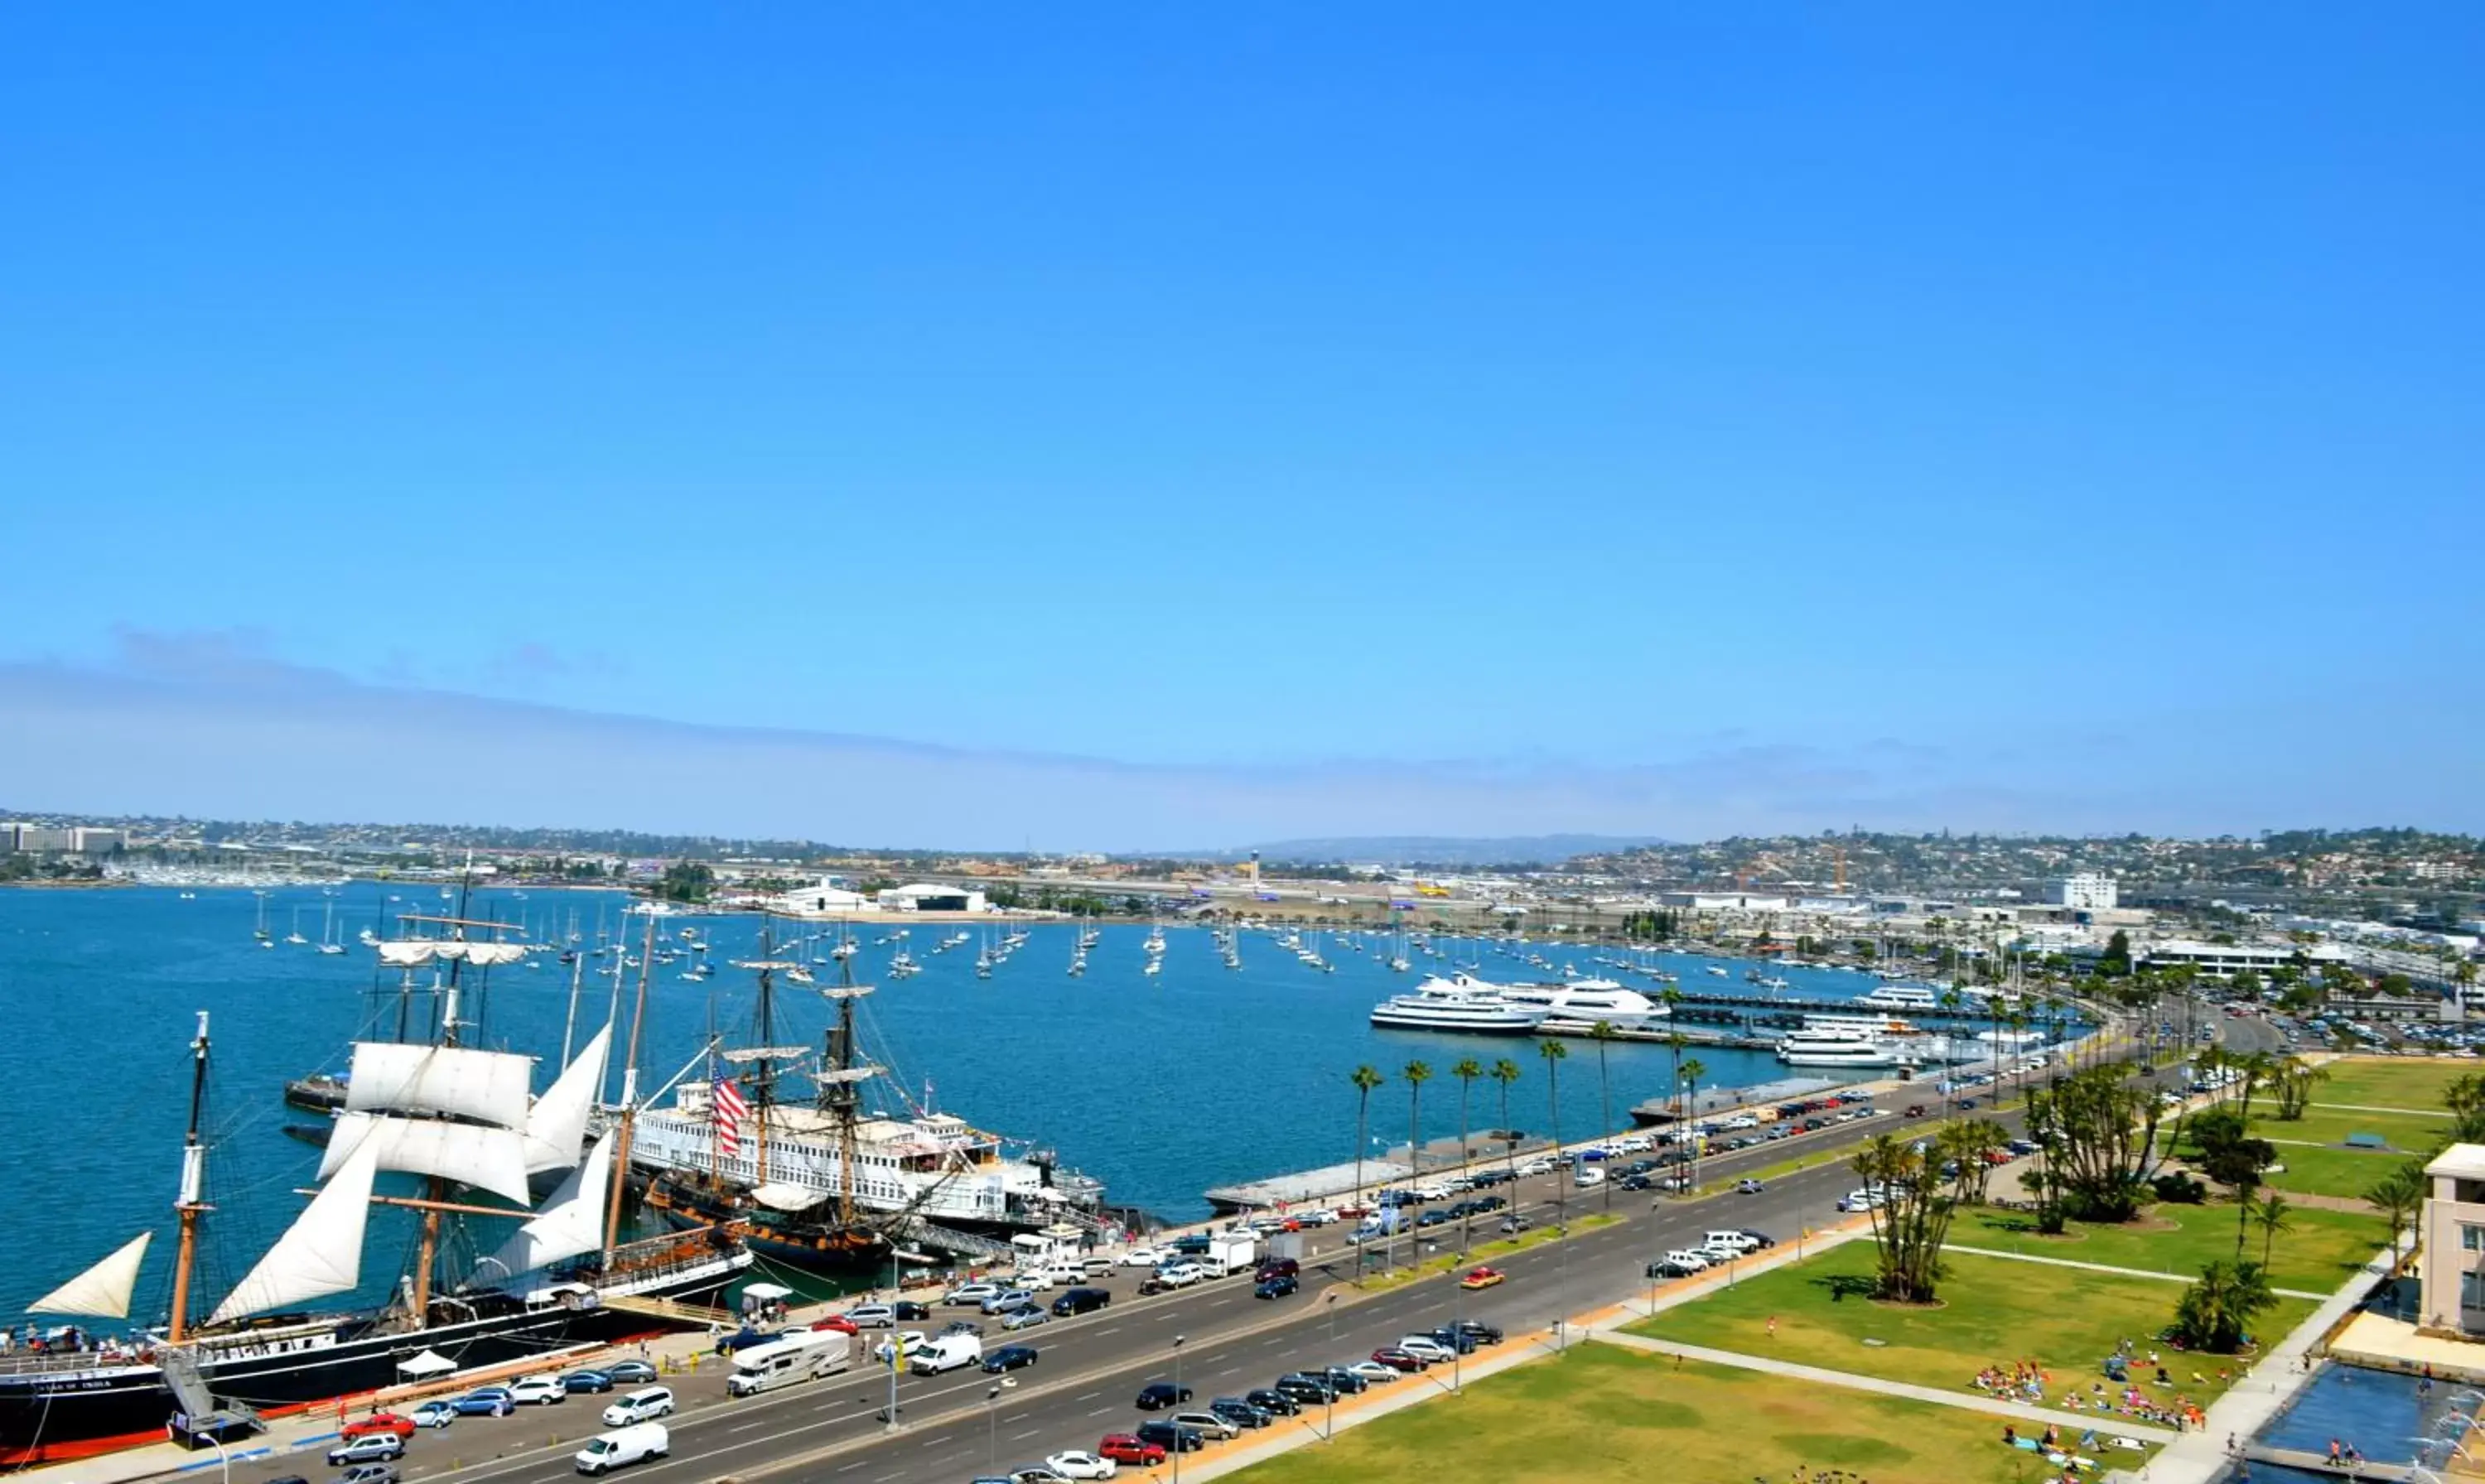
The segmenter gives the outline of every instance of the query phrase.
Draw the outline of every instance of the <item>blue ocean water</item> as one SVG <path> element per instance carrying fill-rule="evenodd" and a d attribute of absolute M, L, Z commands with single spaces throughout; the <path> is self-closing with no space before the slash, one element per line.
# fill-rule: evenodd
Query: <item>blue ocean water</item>
<path fill-rule="evenodd" d="M 1347 1074 L 1368 1062 L 1393 1077 L 1371 1100 L 1371 1139 L 1403 1144 L 1409 1103 L 1397 1070 L 1418 1058 L 1434 1069 L 1421 1101 L 1424 1137 L 1452 1137 L 1459 1127 L 1458 1060 L 1512 1057 L 1525 1069 L 1511 1097 L 1510 1121 L 1532 1131 L 1548 1126 L 1548 1078 L 1528 1042 L 1373 1029 L 1371 1005 L 1448 964 L 1419 958 L 1411 974 L 1331 944 L 1332 974 L 1311 971 L 1266 934 L 1244 933 L 1240 971 L 1224 969 L 1205 930 L 1170 927 L 1162 974 L 1142 975 L 1144 925 L 1107 926 L 1082 978 L 1068 977 L 1074 928 L 1045 925 L 988 981 L 972 976 L 973 947 L 932 953 L 951 925 L 915 924 L 906 944 L 875 942 L 890 926 L 858 923 L 857 978 L 880 987 L 861 1005 L 865 1050 L 911 1095 L 1011 1137 L 1042 1143 L 1107 1184 L 1111 1199 L 1182 1219 L 1205 1214 L 1207 1187 L 1352 1159 L 1356 1099 Z M 396 974 L 380 971 L 369 950 L 323 958 L 308 945 L 259 949 L 251 937 L 259 900 L 244 889 L 0 891 L 0 999 L 12 1021 L 0 1047 L 0 1136 L 18 1193 L 11 1220 L 0 1224 L 0 1312 L 20 1313 L 26 1303 L 142 1229 L 155 1229 L 137 1311 L 151 1316 L 168 1305 L 175 1192 L 195 1012 L 213 1013 L 211 1234 L 203 1251 L 203 1282 L 211 1295 L 238 1279 L 300 1208 L 319 1155 L 283 1129 L 310 1120 L 281 1104 L 284 1081 L 314 1070 L 341 1070 L 368 1021 L 393 1024 Z M 685 981 L 686 960 L 656 968 L 641 1065 L 649 1089 L 694 1061 L 712 1028 L 747 1042 L 752 978 L 723 963 L 754 948 L 760 921 L 733 916 L 666 919 L 664 931 L 694 925 L 716 944 L 713 980 Z M 537 1090 L 555 1074 L 569 1000 L 569 975 L 546 955 L 541 967 L 493 970 L 471 1041 L 539 1056 Z M 618 893 L 477 891 L 468 915 L 531 921 L 540 936 L 622 927 Z M 432 887 L 355 882 L 335 896 L 341 939 L 406 911 L 445 908 Z M 1617 1042 L 1607 1050 L 1613 1121 L 1668 1086 L 1671 1058 L 1660 1045 Z M 1602 1120 L 1595 1046 L 1573 1040 L 1559 1075 L 1560 1128 L 1568 1138 L 1592 1134 Z M 269 929 L 319 938 L 327 897 L 307 886 L 268 897 Z M 1705 1049 L 1706 1085 L 1750 1085 L 1786 1074 L 1767 1053 Z M 366 1296 L 397 1272 L 392 1242 L 411 1251 L 411 1226 L 398 1211 L 375 1210 Z M 814 994 L 780 994 L 778 1041 L 817 1043 L 829 1012 Z M 1873 985 L 1860 973 L 1781 967 L 1796 994 L 1847 998 Z M 579 1009 L 580 1041 L 604 1021 L 612 985 L 589 975 Z M 1694 958 L 1674 958 L 1685 987 L 1728 987 Z M 1493 1083 L 1475 1085 L 1471 1125 L 1499 1122 Z M 926 966 L 915 979 L 889 980 L 882 970 L 900 945 Z M 1543 978 L 1516 959 L 1487 955 L 1486 978 Z M 1590 953 L 1562 944 L 1544 953 L 1592 972 Z"/>

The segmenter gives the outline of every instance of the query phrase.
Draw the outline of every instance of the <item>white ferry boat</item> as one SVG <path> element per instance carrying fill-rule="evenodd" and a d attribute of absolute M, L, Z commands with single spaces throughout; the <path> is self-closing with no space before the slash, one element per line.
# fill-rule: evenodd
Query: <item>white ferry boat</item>
<path fill-rule="evenodd" d="M 1429 977 L 1412 992 L 1394 996 L 1372 1009 L 1370 1019 L 1375 1027 L 1493 1035 L 1528 1035 L 1547 1017 L 1544 1006 L 1516 1002 L 1504 987 L 1461 972 L 1448 978 Z"/>
<path fill-rule="evenodd" d="M 1929 986 L 1911 984 L 1886 984 L 1858 998 L 1856 1004 L 1874 1008 L 1900 1011 L 1925 1012 L 1939 1010 L 1940 993 Z"/>
<path fill-rule="evenodd" d="M 1582 1029 L 1602 1020 L 1618 1030 L 1636 1031 L 1658 1029 L 1669 1023 L 1670 1010 L 1663 1002 L 1605 979 L 1578 979 L 1560 984 L 1510 985 L 1499 990 L 1505 999 L 1523 1006 L 1542 1006 L 1545 1012 L 1543 1029 Z"/>
<path fill-rule="evenodd" d="M 1791 1066 L 1845 1067 L 1869 1069 L 1913 1067 L 1921 1063 L 1915 1052 L 1899 1041 L 1865 1028 L 1849 1026 L 1820 1027 L 1811 1026 L 1789 1032 L 1775 1049 L 1780 1061 Z"/>

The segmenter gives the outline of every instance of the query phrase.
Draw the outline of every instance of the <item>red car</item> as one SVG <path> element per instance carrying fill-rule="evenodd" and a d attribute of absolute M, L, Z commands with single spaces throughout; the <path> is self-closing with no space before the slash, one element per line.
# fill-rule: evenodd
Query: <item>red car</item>
<path fill-rule="evenodd" d="M 1144 1442 L 1131 1434 L 1106 1435 L 1096 1449 L 1100 1455 L 1116 1463 L 1154 1466 L 1162 1464 L 1167 1456 L 1162 1445 Z"/>
<path fill-rule="evenodd" d="M 409 1417 L 392 1413 L 377 1413 L 368 1417 L 349 1422 L 340 1429 L 341 1439 L 349 1442 L 363 1437 L 380 1434 L 392 1434 L 402 1440 L 410 1440 L 417 1430 L 417 1424 Z"/>
<path fill-rule="evenodd" d="M 831 1315 L 811 1322 L 803 1327 L 815 1332 L 833 1331 L 851 1336 L 859 1335 L 859 1329 L 853 1322 L 840 1315 Z"/>
<path fill-rule="evenodd" d="M 1374 1351 L 1371 1356 L 1371 1360 L 1403 1372 L 1417 1372 L 1423 1370 L 1428 1363 L 1423 1358 L 1407 1350 L 1394 1346 L 1385 1346 Z"/>

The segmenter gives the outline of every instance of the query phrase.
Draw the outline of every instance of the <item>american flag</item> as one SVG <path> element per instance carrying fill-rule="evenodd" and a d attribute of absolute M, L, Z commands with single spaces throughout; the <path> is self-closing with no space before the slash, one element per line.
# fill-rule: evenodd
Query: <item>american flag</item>
<path fill-rule="evenodd" d="M 750 1116 L 748 1103 L 729 1080 L 718 1079 L 713 1084 L 712 1105 L 716 1139 L 720 1153 L 729 1157 L 738 1155 L 740 1148 L 740 1124 Z"/>

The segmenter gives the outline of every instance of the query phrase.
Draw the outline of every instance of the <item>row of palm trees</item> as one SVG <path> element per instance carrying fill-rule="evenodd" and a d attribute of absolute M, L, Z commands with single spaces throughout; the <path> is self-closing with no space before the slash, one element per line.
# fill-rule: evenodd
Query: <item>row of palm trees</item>
<path fill-rule="evenodd" d="M 1461 1169 L 1463 1173 L 1472 1164 L 1470 1104 L 1474 1082 L 1488 1077 L 1497 1085 L 1502 1130 L 1510 1129 L 1510 1090 L 1523 1075 L 1520 1064 L 1504 1057 L 1488 1067 L 1471 1056 L 1454 1064 L 1449 1072 L 1461 1082 L 1460 1125 Z M 1349 1079 L 1357 1093 L 1355 1204 L 1362 1205 L 1370 1095 L 1390 1078 L 1367 1063 L 1352 1070 Z M 1422 1060 L 1409 1061 L 1399 1072 L 1409 1093 L 1409 1172 L 1420 1173 L 1420 1110 L 1423 1086 L 1434 1077 L 1434 1067 Z M 1535 1044 L 1547 1075 L 1549 1134 L 1553 1149 L 1562 1147 L 1559 1120 L 1559 1069 L 1570 1052 L 1563 1040 L 1543 1038 Z M 1613 1024 L 1599 1019 L 1586 1033 L 1598 1053 L 1601 1116 L 1600 1138 L 1613 1134 L 1608 1047 L 1622 1037 Z M 1695 1091 L 1707 1068 L 1696 1057 L 1685 1061 L 1681 1053 L 1690 1043 L 1679 1031 L 1667 1039 L 1673 1057 L 1678 1127 L 1682 1122 L 1681 1100 Z M 1557 1188 L 1557 1221 L 1567 1221 L 1567 1190 Z M 1505 1156 L 1515 1174 L 1516 1140 L 1505 1139 Z M 1606 1210 L 1611 1209 L 1612 1182 L 1604 1184 Z"/>

